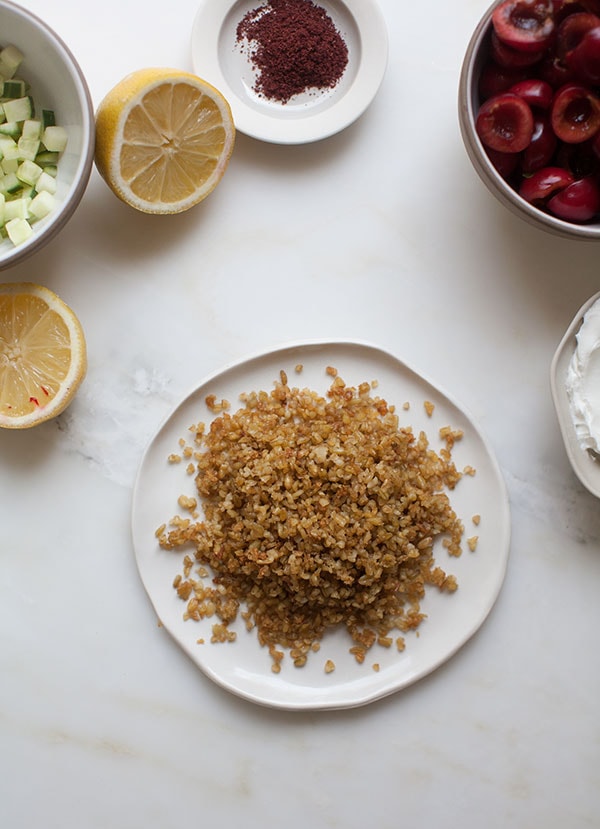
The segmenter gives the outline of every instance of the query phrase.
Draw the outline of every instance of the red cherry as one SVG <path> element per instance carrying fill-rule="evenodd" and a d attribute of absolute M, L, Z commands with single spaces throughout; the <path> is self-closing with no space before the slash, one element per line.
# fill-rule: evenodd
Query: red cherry
<path fill-rule="evenodd" d="M 575 181 L 571 173 L 559 167 L 546 167 L 537 171 L 530 177 L 523 180 L 519 190 L 519 195 L 527 201 L 533 204 L 542 204 L 549 198 Z"/>
<path fill-rule="evenodd" d="M 600 128 L 600 98 L 588 88 L 577 84 L 567 84 L 559 89 L 554 96 L 551 108 L 551 121 L 553 130 L 558 138 L 568 143 L 580 143 L 594 136 Z"/>
<path fill-rule="evenodd" d="M 519 153 L 512 153 L 498 152 L 486 146 L 485 151 L 492 164 L 497 171 L 504 179 L 508 179 L 514 173 L 518 166 L 521 157 Z"/>
<path fill-rule="evenodd" d="M 569 58 L 569 63 L 572 67 L 577 75 L 584 81 L 594 84 L 600 83 L 600 25 L 587 32 L 579 43 L 571 52 Z"/>
<path fill-rule="evenodd" d="M 593 14 L 583 12 L 579 12 L 570 15 L 561 22 L 556 31 L 556 36 L 555 53 L 560 60 L 569 64 L 569 57 L 572 52 L 580 42 L 586 33 L 600 24 L 600 18 Z"/>
<path fill-rule="evenodd" d="M 554 160 L 554 165 L 562 167 L 572 173 L 575 179 L 584 178 L 592 174 L 597 174 L 600 169 L 597 156 L 594 151 L 593 144 L 595 139 L 591 139 L 590 141 L 577 144 L 567 144 L 560 141 Z"/>
<path fill-rule="evenodd" d="M 561 20 L 568 15 L 574 12 L 582 11 L 584 10 L 579 1 L 580 0 L 554 0 L 554 12 L 555 20 Z"/>
<path fill-rule="evenodd" d="M 511 86 L 517 82 L 526 79 L 527 73 L 525 69 L 509 69 L 492 62 L 488 62 L 483 68 L 479 81 L 479 92 L 482 100 L 485 100 L 507 90 Z"/>
<path fill-rule="evenodd" d="M 542 60 L 537 68 L 537 74 L 543 80 L 550 84 L 553 89 L 557 89 L 564 84 L 575 80 L 574 71 L 569 67 L 557 56 L 550 53 Z"/>
<path fill-rule="evenodd" d="M 553 94 L 553 90 L 550 84 L 545 81 L 538 79 L 528 79 L 517 83 L 510 87 L 508 91 L 521 97 L 532 107 L 545 110 L 549 108 L 552 102 Z"/>
<path fill-rule="evenodd" d="M 558 141 L 552 129 L 549 118 L 546 113 L 540 113 L 535 117 L 533 134 L 529 144 L 522 153 L 521 168 L 523 174 L 528 175 L 548 165 L 554 155 Z"/>
<path fill-rule="evenodd" d="M 575 13 L 584 12 L 596 14 L 600 16 L 600 0 L 554 0 L 554 14 L 555 22 L 559 23 L 568 16 Z"/>
<path fill-rule="evenodd" d="M 587 221 L 595 216 L 600 211 L 600 190 L 594 180 L 590 177 L 577 180 L 558 192 L 547 203 L 548 210 L 560 218 L 570 221 Z"/>
<path fill-rule="evenodd" d="M 501 41 L 493 30 L 490 43 L 490 54 L 493 60 L 501 66 L 508 68 L 530 67 L 541 60 L 545 53 L 545 49 L 533 51 L 525 51 L 511 47 Z"/>
<path fill-rule="evenodd" d="M 554 32 L 553 5 L 551 0 L 504 0 L 494 11 L 492 15 L 492 22 L 493 28 L 500 40 L 509 47 L 525 51 L 534 52 L 544 49 L 548 46 Z"/>
<path fill-rule="evenodd" d="M 503 93 L 485 101 L 479 111 L 476 122 L 476 130 L 481 140 L 486 146 L 499 152 L 516 153 L 525 149 L 531 140 L 534 122 L 532 111 L 528 104 L 519 96 L 509 93 Z"/>

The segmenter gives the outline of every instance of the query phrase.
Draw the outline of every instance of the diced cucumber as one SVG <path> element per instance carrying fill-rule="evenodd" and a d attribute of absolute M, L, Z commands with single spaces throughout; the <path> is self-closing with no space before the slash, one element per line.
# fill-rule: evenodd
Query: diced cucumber
<path fill-rule="evenodd" d="M 40 140 L 42 131 L 42 122 L 37 119 L 30 119 L 23 122 L 21 135 L 23 138 Z"/>
<path fill-rule="evenodd" d="M 33 102 L 31 96 L 22 97 L 5 101 L 3 105 L 7 121 L 14 121 L 21 122 L 32 118 L 34 114 Z"/>
<path fill-rule="evenodd" d="M 14 196 L 20 192 L 22 188 L 22 183 L 17 177 L 16 173 L 7 173 L 4 177 L 2 181 L 2 185 L 3 191 L 7 194 Z"/>
<path fill-rule="evenodd" d="M 15 46 L 11 44 L 0 50 L 0 74 L 5 78 L 13 78 L 24 58 L 23 53 Z"/>
<path fill-rule="evenodd" d="M 17 140 L 17 145 L 19 149 L 21 160 L 27 160 L 34 161 L 39 151 L 40 145 L 40 140 L 35 138 L 26 138 L 22 136 Z"/>
<path fill-rule="evenodd" d="M 21 136 L 17 143 L 21 159 L 25 160 L 34 161 L 38 152 L 40 144 L 39 139 L 32 139 Z"/>
<path fill-rule="evenodd" d="M 41 109 L 41 117 L 35 118 L 35 106 L 29 85 L 17 71 L 23 60 L 23 55 L 17 47 L 10 45 L 0 49 L 0 239 L 9 238 L 15 245 L 24 242 L 33 232 L 32 224 L 52 212 L 56 205 L 57 177 L 60 157 L 67 144 L 68 136 L 66 129 L 57 123 L 54 109 Z"/>
<path fill-rule="evenodd" d="M 66 148 L 68 137 L 66 130 L 60 126 L 49 126 L 43 131 L 41 140 L 48 151 L 61 152 Z"/>
<path fill-rule="evenodd" d="M 40 219 L 51 213 L 55 206 L 56 201 L 54 196 L 50 193 L 46 191 L 41 191 L 32 200 L 29 209 L 31 215 L 38 219 Z"/>
<path fill-rule="evenodd" d="M 56 193 L 57 187 L 56 175 L 53 175 L 46 171 L 50 168 L 45 168 L 35 183 L 37 193 L 45 191 L 53 195 Z"/>
<path fill-rule="evenodd" d="M 21 133 L 21 127 L 19 123 L 15 121 L 6 121 L 0 125 L 0 135 L 6 135 L 10 136 L 14 138 L 20 137 Z"/>
<path fill-rule="evenodd" d="M 42 168 L 33 161 L 26 158 L 19 166 L 16 174 L 20 181 L 27 185 L 34 186 L 43 172 Z"/>
<path fill-rule="evenodd" d="M 5 225 L 6 231 L 11 241 L 15 246 L 23 243 L 32 235 L 33 229 L 27 219 L 23 218 L 14 218 L 6 221 Z"/>
<path fill-rule="evenodd" d="M 2 98 L 11 99 L 21 98 L 27 94 L 28 86 L 25 81 L 21 79 L 14 78 L 11 80 L 5 80 L 2 89 Z"/>
<path fill-rule="evenodd" d="M 19 161 L 17 158 L 9 159 L 3 158 L 0 164 L 3 174 L 11 173 L 16 173 L 19 165 Z"/>
<path fill-rule="evenodd" d="M 56 179 L 58 175 L 58 165 L 45 165 L 43 168 L 45 173 L 50 177 Z"/>
<path fill-rule="evenodd" d="M 0 151 L 2 159 L 18 159 L 19 153 L 17 142 L 10 136 L 0 135 Z"/>
<path fill-rule="evenodd" d="M 57 166 L 59 159 L 59 153 L 57 152 L 42 151 L 37 154 L 35 159 L 36 163 L 45 168 L 49 166 Z"/>
<path fill-rule="evenodd" d="M 49 126 L 56 126 L 55 114 L 54 110 L 44 109 L 42 111 L 42 130 Z"/>
<path fill-rule="evenodd" d="M 32 201 L 30 196 L 8 199 L 5 204 L 5 218 L 6 222 L 12 219 L 16 218 L 29 219 L 29 208 Z"/>

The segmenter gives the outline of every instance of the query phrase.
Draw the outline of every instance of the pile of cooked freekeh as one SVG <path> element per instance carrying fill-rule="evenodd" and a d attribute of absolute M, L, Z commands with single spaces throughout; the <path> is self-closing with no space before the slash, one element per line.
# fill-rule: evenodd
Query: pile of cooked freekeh
<path fill-rule="evenodd" d="M 192 459 L 187 472 L 194 473 L 199 500 L 184 496 L 178 501 L 190 517 L 177 516 L 156 531 L 161 547 L 171 549 L 193 544 L 194 554 L 185 556 L 183 570 L 173 584 L 186 605 L 185 619 L 216 617 L 211 641 L 232 641 L 236 634 L 227 627 L 241 612 L 249 630 L 255 627 L 260 643 L 269 649 L 276 673 L 287 649 L 296 667 L 304 664 L 328 628 L 344 624 L 352 639 L 350 650 L 360 663 L 373 643 L 404 649 L 403 632 L 418 627 L 423 617 L 419 605 L 428 584 L 450 592 L 457 589 L 457 580 L 435 564 L 433 542 L 440 535 L 449 555 L 460 556 L 463 527 L 444 490 L 453 489 L 461 477 L 451 458 L 451 448 L 462 434 L 447 427 L 440 431 L 446 445 L 438 454 L 430 448 L 427 436 L 400 424 L 394 408 L 372 394 L 375 382 L 349 388 L 333 369 L 327 369 L 334 378 L 325 398 L 311 390 L 291 387 L 284 372 L 270 393 L 260 391 L 241 396 L 242 408 L 230 415 L 227 402 L 206 401 L 217 415 L 206 432 L 203 424 L 192 427 L 195 447 L 185 445 L 183 456 Z"/>

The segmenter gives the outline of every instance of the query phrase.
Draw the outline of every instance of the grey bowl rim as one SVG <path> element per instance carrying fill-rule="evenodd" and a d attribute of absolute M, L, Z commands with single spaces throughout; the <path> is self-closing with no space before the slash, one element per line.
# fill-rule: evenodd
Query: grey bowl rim
<path fill-rule="evenodd" d="M 38 251 L 53 239 L 63 228 L 73 215 L 81 200 L 88 185 L 93 166 L 95 147 L 95 118 L 93 102 L 86 78 L 77 59 L 67 44 L 54 29 L 36 14 L 9 0 L 0 0 L 0 12 L 5 8 L 38 26 L 65 56 L 79 82 L 82 94 L 81 99 L 84 130 L 87 136 L 87 148 L 79 162 L 79 176 L 71 193 L 68 204 L 54 223 L 50 224 L 34 238 L 30 244 L 22 248 L 16 246 L 0 258 L 0 270 L 5 270 L 25 260 Z"/>
<path fill-rule="evenodd" d="M 514 214 L 518 215 L 529 223 L 548 232 L 573 240 L 600 241 L 600 222 L 589 224 L 581 224 L 571 223 L 546 213 L 523 199 L 500 175 L 491 163 L 475 130 L 475 112 L 474 101 L 478 92 L 474 87 L 475 71 L 481 48 L 491 32 L 493 11 L 505 0 L 495 0 L 483 15 L 470 38 L 464 57 L 459 78 L 459 125 L 466 151 L 477 173 L 493 195 Z"/>

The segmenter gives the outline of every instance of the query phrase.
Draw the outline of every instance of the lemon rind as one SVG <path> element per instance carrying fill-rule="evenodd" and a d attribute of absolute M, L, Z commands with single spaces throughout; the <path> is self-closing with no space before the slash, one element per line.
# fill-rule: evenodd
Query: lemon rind
<path fill-rule="evenodd" d="M 25 293 L 39 297 L 53 310 L 59 313 L 69 331 L 72 359 L 67 373 L 58 392 L 47 404 L 37 407 L 31 412 L 25 415 L 12 416 L 0 413 L 0 428 L 9 429 L 23 429 L 32 427 L 52 419 L 62 413 L 72 401 L 86 374 L 87 368 L 87 351 L 86 342 L 82 326 L 71 308 L 51 290 L 35 283 L 21 282 L 0 285 L 0 295 L 14 295 Z"/>
<path fill-rule="evenodd" d="M 152 214 L 173 214 L 185 211 L 204 200 L 216 187 L 221 180 L 232 154 L 235 142 L 235 127 L 231 107 L 222 93 L 208 82 L 188 72 L 170 68 L 149 68 L 135 71 L 123 78 L 101 101 L 96 112 L 96 164 L 98 171 L 113 192 L 125 203 L 141 212 Z M 138 198 L 124 180 L 120 172 L 120 149 L 124 139 L 124 128 L 133 107 L 137 105 L 141 96 L 164 84 L 186 82 L 207 95 L 217 104 L 226 132 L 226 141 L 214 171 L 204 184 L 188 197 L 176 202 L 152 202 Z M 106 150 L 104 135 L 109 135 L 109 146 Z"/>

